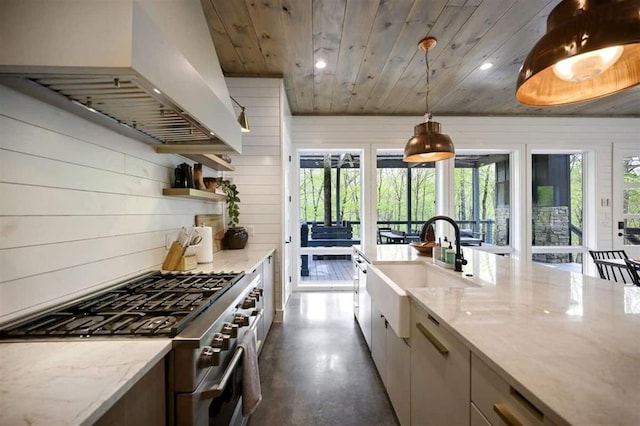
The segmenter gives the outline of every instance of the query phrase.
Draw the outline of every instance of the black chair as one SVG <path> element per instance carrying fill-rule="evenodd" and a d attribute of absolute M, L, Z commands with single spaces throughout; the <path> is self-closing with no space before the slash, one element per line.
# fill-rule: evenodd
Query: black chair
<path fill-rule="evenodd" d="M 381 234 L 381 232 L 387 231 L 385 232 L 390 232 L 393 230 L 389 227 L 382 227 L 377 229 L 377 239 L 378 244 L 383 244 L 383 240 Z M 385 240 L 386 242 L 386 239 Z"/>
<path fill-rule="evenodd" d="M 628 283 L 634 282 L 626 263 L 625 263 L 628 257 L 624 250 L 617 250 L 595 251 L 590 250 L 589 252 L 597 268 L 600 278 L 617 282 Z M 620 262 L 615 262 L 617 260 Z"/>
<path fill-rule="evenodd" d="M 640 286 L 640 261 L 637 261 L 629 259 L 625 259 L 625 263 L 626 263 L 629 274 L 631 277 L 632 281 L 635 285 Z"/>
<path fill-rule="evenodd" d="M 612 259 L 628 259 L 627 253 L 623 250 L 608 250 L 600 251 L 588 250 L 593 260 Z"/>

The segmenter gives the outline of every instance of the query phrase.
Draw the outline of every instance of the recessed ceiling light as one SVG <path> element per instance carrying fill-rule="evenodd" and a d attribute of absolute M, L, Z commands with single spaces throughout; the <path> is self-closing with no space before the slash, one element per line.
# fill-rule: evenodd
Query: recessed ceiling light
<path fill-rule="evenodd" d="M 492 63 L 488 62 L 484 63 L 480 66 L 481 71 L 482 70 L 485 70 L 490 69 L 493 65 Z"/>
<path fill-rule="evenodd" d="M 323 69 L 325 68 L 327 64 L 324 60 L 320 59 L 315 63 L 315 67 L 319 69 Z"/>
<path fill-rule="evenodd" d="M 158 94 L 161 94 L 161 91 L 156 88 L 153 88 L 153 91 Z"/>

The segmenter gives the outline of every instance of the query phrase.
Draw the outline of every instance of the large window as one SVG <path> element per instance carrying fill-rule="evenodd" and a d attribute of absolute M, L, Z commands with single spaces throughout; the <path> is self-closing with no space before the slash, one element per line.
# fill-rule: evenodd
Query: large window
<path fill-rule="evenodd" d="M 533 249 L 533 261 L 568 270 L 582 272 L 583 250 L 583 213 L 584 209 L 583 188 L 583 165 L 584 155 L 580 153 L 569 153 L 565 154 L 532 154 L 532 219 L 531 238 Z"/>
<path fill-rule="evenodd" d="M 390 228 L 396 231 L 405 233 L 410 240 L 417 237 L 423 224 L 427 219 L 435 214 L 436 189 L 435 184 L 435 169 L 433 163 L 418 164 L 402 162 L 403 155 L 401 151 L 381 151 L 377 153 L 376 187 L 377 191 L 377 229 Z"/>
<path fill-rule="evenodd" d="M 510 209 L 509 154 L 460 154 L 455 157 L 454 192 L 454 202 L 455 218 L 461 229 L 464 244 L 473 245 L 489 244 L 499 246 L 508 246 L 510 242 Z"/>
<path fill-rule="evenodd" d="M 300 201 L 300 220 L 308 223 L 318 223 L 327 226 L 336 225 L 349 222 L 353 229 L 354 238 L 360 237 L 360 206 L 361 189 L 360 156 L 356 153 L 342 152 L 344 153 L 307 153 L 300 156 L 300 187 L 299 199 Z"/>
<path fill-rule="evenodd" d="M 623 215 L 624 219 L 623 224 L 623 244 L 636 246 L 640 244 L 640 157 L 636 156 L 627 156 L 623 158 Z"/>

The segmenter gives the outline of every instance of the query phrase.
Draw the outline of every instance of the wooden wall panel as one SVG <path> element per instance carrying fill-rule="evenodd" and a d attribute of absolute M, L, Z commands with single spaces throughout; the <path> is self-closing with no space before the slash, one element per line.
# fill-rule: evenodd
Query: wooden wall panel
<path fill-rule="evenodd" d="M 178 227 L 192 225 L 197 214 L 221 213 L 221 204 L 162 196 L 162 188 L 170 186 L 173 167 L 183 162 L 193 163 L 175 155 L 156 154 L 150 147 L 0 85 L 0 241 L 0 323 L 114 283 L 132 274 L 159 268 L 165 256 L 165 241 L 175 239 Z M 205 168 L 205 175 L 215 176 L 216 172 Z"/>

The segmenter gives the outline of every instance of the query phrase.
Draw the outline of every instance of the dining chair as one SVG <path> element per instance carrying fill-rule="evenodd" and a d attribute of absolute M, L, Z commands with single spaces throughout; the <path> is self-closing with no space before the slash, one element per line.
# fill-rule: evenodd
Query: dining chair
<path fill-rule="evenodd" d="M 628 283 L 634 283 L 633 279 L 625 261 L 628 260 L 628 256 L 624 250 L 610 250 L 598 251 L 590 250 L 589 252 L 597 268 L 600 278 L 617 282 Z"/>
<path fill-rule="evenodd" d="M 386 237 L 383 241 L 382 235 L 381 237 L 381 232 L 388 231 L 386 232 L 391 232 L 392 229 L 389 227 L 380 227 L 379 229 L 378 227 L 377 234 L 378 244 L 382 244 L 386 242 Z"/>
<path fill-rule="evenodd" d="M 625 263 L 626 263 L 629 274 L 631 277 L 632 281 L 635 285 L 640 286 L 640 261 L 638 261 L 630 259 L 625 259 Z"/>
<path fill-rule="evenodd" d="M 623 250 L 603 250 L 599 251 L 593 250 L 588 250 L 593 260 L 610 259 L 628 259 L 627 253 Z"/>

